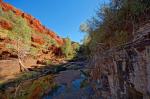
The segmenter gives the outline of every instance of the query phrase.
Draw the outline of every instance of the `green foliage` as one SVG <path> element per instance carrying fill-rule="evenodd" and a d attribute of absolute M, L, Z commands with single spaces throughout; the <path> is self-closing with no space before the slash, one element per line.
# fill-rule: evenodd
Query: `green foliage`
<path fill-rule="evenodd" d="M 70 55 L 71 56 L 73 54 L 73 50 L 72 46 L 71 41 L 69 38 L 65 38 L 65 43 L 62 47 L 61 49 L 64 55 L 65 55 L 68 59 Z"/>
<path fill-rule="evenodd" d="M 31 44 L 31 34 L 32 30 L 28 25 L 26 20 L 21 17 L 19 17 L 15 20 L 14 25 L 14 27 L 12 31 L 14 36 L 16 37 L 12 38 L 12 39 L 19 40 L 25 44 Z M 11 39 L 11 36 L 10 37 Z"/>
<path fill-rule="evenodd" d="M 38 52 L 39 50 L 44 49 L 48 49 L 49 46 L 53 45 L 58 46 L 58 43 L 52 38 L 46 34 L 42 33 L 40 33 L 30 27 L 26 19 L 22 18 L 21 16 L 17 16 L 11 11 L 3 11 L 1 7 L 0 8 L 0 19 L 4 20 L 12 24 L 12 26 L 13 26 L 11 30 L 1 29 L 0 30 L 0 37 L 1 35 L 9 38 L 13 41 L 16 42 L 13 47 L 9 45 L 7 45 L 7 48 L 13 49 L 12 48 L 17 50 L 18 46 L 19 46 L 21 50 L 22 48 L 28 52 L 30 52 L 31 55 L 35 56 Z M 30 45 L 34 43 L 31 40 L 31 36 L 34 32 L 35 33 L 44 38 L 45 42 L 43 45 L 38 45 L 37 44 L 38 48 L 35 48 Z"/>
<path fill-rule="evenodd" d="M 116 45 L 120 45 L 126 43 L 128 40 L 128 33 L 122 31 L 118 32 L 116 31 L 115 35 L 116 43 L 114 42 Z"/>
<path fill-rule="evenodd" d="M 93 52 L 94 54 L 94 51 L 97 47 L 100 43 L 101 44 L 109 46 L 106 48 L 108 48 L 122 44 L 123 44 L 129 41 L 133 34 L 132 33 L 135 28 L 142 22 L 140 18 L 145 18 L 145 20 L 149 20 L 149 16 L 147 12 L 145 12 L 150 10 L 150 1 L 148 0 L 111 0 L 109 4 L 107 5 L 101 6 L 101 7 L 97 12 L 97 16 L 96 16 L 90 20 L 80 26 L 80 30 L 87 33 L 87 37 L 84 39 L 83 44 L 84 42 L 83 46 L 87 49 L 91 51 L 88 52 Z"/>
<path fill-rule="evenodd" d="M 52 61 L 51 60 L 47 60 L 46 63 L 46 65 L 48 65 L 52 64 Z"/>
<path fill-rule="evenodd" d="M 32 56 L 35 56 L 38 52 L 39 51 L 38 48 L 32 47 L 30 47 L 30 51 L 29 51 Z"/>
<path fill-rule="evenodd" d="M 53 45 L 58 46 L 58 43 L 52 38 L 46 34 L 45 34 L 38 32 L 34 31 L 36 34 L 37 35 L 41 36 L 41 38 L 42 36 L 45 42 L 42 46 L 40 45 L 38 46 L 42 49 L 48 49 L 49 46 Z"/>
<path fill-rule="evenodd" d="M 54 39 L 50 39 L 49 42 L 49 44 L 54 45 L 58 46 L 57 45 L 57 43 Z"/>
<path fill-rule="evenodd" d="M 15 50 L 14 45 L 10 44 L 8 44 L 7 43 L 6 48 L 13 50 Z"/>
<path fill-rule="evenodd" d="M 72 44 L 73 50 L 74 52 L 75 50 L 75 52 L 79 50 L 80 46 L 80 44 L 75 42 Z"/>
<path fill-rule="evenodd" d="M 67 59 L 72 59 L 76 57 L 78 52 L 80 48 L 80 44 L 75 42 L 73 42 L 69 39 L 71 38 L 65 38 L 64 40 L 65 42 L 63 46 L 61 48 L 62 53 L 64 54 Z"/>
<path fill-rule="evenodd" d="M 75 42 L 73 42 L 71 46 L 72 46 L 72 58 L 78 57 L 77 56 L 77 55 L 80 49 L 80 44 Z"/>
<path fill-rule="evenodd" d="M 15 99 L 28 99 L 33 98 L 31 97 L 35 94 L 39 96 L 37 97 L 42 97 L 43 94 L 44 96 L 44 92 L 49 89 L 53 89 L 54 85 L 55 87 L 56 85 L 57 84 L 53 83 L 52 78 L 52 76 L 43 76 L 45 77 L 41 77 L 35 80 L 31 80 L 25 81 L 25 83 L 22 82 L 23 86 L 22 84 L 22 87 L 20 87 L 18 93 L 17 91 Z M 13 94 L 10 95 L 10 94 L 7 96 L 12 97 L 12 95 L 15 95 Z M 35 89 L 38 89 L 36 88 L 40 89 L 39 91 Z"/>
<path fill-rule="evenodd" d="M 14 83 L 18 83 L 24 80 L 30 79 L 38 75 L 38 72 L 32 71 L 30 72 L 25 72 L 21 74 L 18 76 L 17 77 L 14 81 L 16 82 Z"/>
<path fill-rule="evenodd" d="M 7 38 L 9 31 L 4 29 L 0 28 L 0 37 L 3 38 Z"/>
<path fill-rule="evenodd" d="M 0 17 L 4 18 L 8 20 L 11 20 L 12 22 L 16 22 L 15 21 L 17 18 L 14 17 L 14 13 L 11 11 L 4 12 L 0 6 Z"/>
<path fill-rule="evenodd" d="M 37 75 L 37 72 L 33 71 L 29 72 L 26 72 L 20 75 L 22 76 L 19 78 L 24 79 L 28 79 L 33 77 Z"/>
<path fill-rule="evenodd" d="M 46 41 L 46 45 L 56 45 L 57 47 L 57 42 L 52 38 L 46 35 L 44 35 L 44 40 Z"/>
<path fill-rule="evenodd" d="M 7 32 L 8 36 L 11 40 L 15 41 L 19 42 L 18 41 L 23 43 L 22 46 L 23 47 L 29 50 L 30 49 L 31 41 L 31 36 L 32 30 L 30 26 L 28 24 L 26 20 L 21 17 L 17 16 L 11 11 L 4 12 L 1 7 L 0 10 L 0 18 L 2 18 L 2 19 L 7 21 L 11 23 L 12 23 L 13 27 L 12 30 L 6 31 L 3 31 L 6 33 Z M 14 48 L 16 48 L 15 46 Z"/>

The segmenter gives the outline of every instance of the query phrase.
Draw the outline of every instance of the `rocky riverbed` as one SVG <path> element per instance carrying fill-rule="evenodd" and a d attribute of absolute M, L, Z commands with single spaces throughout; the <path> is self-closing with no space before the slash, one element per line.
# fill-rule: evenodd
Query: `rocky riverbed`
<path fill-rule="evenodd" d="M 38 68 L 34 70 L 29 73 L 23 73 L 25 74 L 16 80 L 13 80 L 13 82 L 8 82 L 0 86 L 0 97 L 3 99 L 62 99 L 63 96 L 63 99 L 87 99 L 93 91 L 91 87 L 88 85 L 88 81 L 86 73 L 88 73 L 86 63 L 88 62 L 84 61 L 82 62 L 69 62 L 58 66 L 52 67 L 46 67 L 43 69 L 38 69 Z"/>

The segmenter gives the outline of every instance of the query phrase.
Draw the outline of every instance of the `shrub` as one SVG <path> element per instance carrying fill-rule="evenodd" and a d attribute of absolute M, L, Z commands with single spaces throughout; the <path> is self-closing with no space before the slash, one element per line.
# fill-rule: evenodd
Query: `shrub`
<path fill-rule="evenodd" d="M 48 65 L 52 64 L 52 61 L 51 60 L 47 60 L 46 63 L 46 65 Z"/>
<path fill-rule="evenodd" d="M 15 48 L 12 44 L 8 44 L 7 43 L 6 48 L 10 49 L 15 50 Z"/>
<path fill-rule="evenodd" d="M 85 23 L 80 26 L 80 30 L 87 33 L 88 38 L 90 38 L 90 42 L 89 40 L 86 44 L 90 50 L 91 54 L 93 52 L 94 54 L 99 44 L 101 44 L 106 45 L 105 49 L 109 49 L 110 48 L 127 42 L 131 40 L 133 35 L 134 30 L 144 22 L 148 21 L 149 19 L 149 13 L 147 13 L 150 9 L 150 0 L 110 0 L 110 3 L 106 5 L 102 6 L 97 10 L 96 15 Z M 87 42 L 86 40 L 85 38 L 85 42 Z"/>
<path fill-rule="evenodd" d="M 32 30 L 28 25 L 26 20 L 21 17 L 18 17 L 16 21 L 13 23 L 15 23 L 14 27 L 12 31 L 15 33 L 16 33 L 16 38 L 21 40 L 23 43 L 27 43 L 30 44 L 31 42 L 31 34 Z"/>
<path fill-rule="evenodd" d="M 35 56 L 38 52 L 38 49 L 34 47 L 30 47 L 30 51 L 29 51 L 31 55 Z"/>
<path fill-rule="evenodd" d="M 44 35 L 44 38 L 47 44 L 45 45 L 57 45 L 57 42 L 52 38 L 46 35 Z"/>
<path fill-rule="evenodd" d="M 63 54 L 66 56 L 64 57 L 68 57 L 67 58 L 72 55 L 73 51 L 71 43 L 71 40 L 69 38 L 65 38 L 65 44 L 63 45 L 61 49 Z"/>
<path fill-rule="evenodd" d="M 78 52 L 79 52 L 80 46 L 80 44 L 75 42 L 73 43 L 72 44 L 72 57 L 76 57 Z"/>

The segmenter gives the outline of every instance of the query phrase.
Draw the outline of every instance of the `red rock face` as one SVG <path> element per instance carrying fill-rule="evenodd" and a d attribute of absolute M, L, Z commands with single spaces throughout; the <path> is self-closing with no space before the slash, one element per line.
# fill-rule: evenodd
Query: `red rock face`
<path fill-rule="evenodd" d="M 63 39 L 58 36 L 52 31 L 48 30 L 47 33 L 49 35 L 53 38 L 59 43 L 57 44 L 63 45 L 64 43 Z"/>
<path fill-rule="evenodd" d="M 4 44 L 0 44 L 0 50 L 3 48 L 5 48 L 5 42 Z"/>
<path fill-rule="evenodd" d="M 16 9 L 14 7 L 6 3 L 1 2 L 3 3 L 1 5 L 3 10 L 6 11 L 10 11 L 8 10 L 14 11 Z"/>
<path fill-rule="evenodd" d="M 62 45 L 63 43 L 63 42 L 62 38 L 59 38 L 55 33 L 48 29 L 40 23 L 40 21 L 35 18 L 34 17 L 19 10 L 12 6 L 12 5 L 2 2 L 2 0 L 0 0 L 1 4 L 0 2 L 0 5 L 4 11 L 9 11 L 9 10 L 13 12 L 18 16 L 22 16 L 24 18 L 28 21 L 29 25 L 37 31 L 41 33 L 45 33 L 52 37 L 53 38 L 58 42 L 58 44 Z"/>
<path fill-rule="evenodd" d="M 58 36 L 57 38 L 53 38 L 61 45 L 65 44 L 64 43 L 63 39 L 60 39 Z"/>
<path fill-rule="evenodd" d="M 35 34 L 33 34 L 31 38 L 33 40 L 31 41 L 39 44 L 42 45 L 44 44 L 44 39 L 42 37 Z"/>
<path fill-rule="evenodd" d="M 49 47 L 48 50 L 54 51 L 53 52 L 56 56 L 60 56 L 63 55 L 63 54 L 60 47 L 57 47 L 53 45 Z"/>
<path fill-rule="evenodd" d="M 12 29 L 12 24 L 4 20 L 0 20 L 0 27 L 5 29 L 10 30 Z"/>

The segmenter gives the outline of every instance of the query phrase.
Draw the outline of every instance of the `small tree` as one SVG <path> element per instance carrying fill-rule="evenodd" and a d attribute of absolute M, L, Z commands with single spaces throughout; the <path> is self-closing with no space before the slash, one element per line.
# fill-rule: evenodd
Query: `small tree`
<path fill-rule="evenodd" d="M 20 70 L 23 71 L 27 71 L 27 70 L 24 64 L 23 63 L 25 57 L 28 53 L 30 51 L 31 39 L 31 34 L 32 30 L 28 25 L 26 20 L 21 17 L 14 18 L 16 17 L 15 14 L 12 18 L 12 19 L 14 22 L 14 27 L 11 32 L 9 38 L 10 36 L 10 39 L 16 42 L 14 45 L 14 49 L 16 50 L 17 54 L 20 67 Z"/>
<path fill-rule="evenodd" d="M 17 53 L 19 63 L 21 71 L 24 70 L 28 71 L 27 70 L 25 67 L 25 66 L 22 61 L 23 61 L 25 57 L 30 50 L 31 40 L 31 36 L 32 30 L 30 26 L 28 24 L 26 20 L 27 19 L 25 19 L 20 16 L 17 16 L 13 13 L 15 12 L 10 11 L 6 11 L 6 12 L 2 10 L 1 6 L 0 8 L 0 17 L 5 20 L 10 21 L 8 22 L 12 23 L 13 27 L 11 31 L 10 29 L 8 32 L 8 37 L 12 40 L 10 41 L 14 41 L 14 42 L 13 46 L 11 43 L 9 46 L 10 47 L 16 51 Z"/>
<path fill-rule="evenodd" d="M 61 49 L 63 53 L 66 57 L 70 57 L 68 56 L 72 54 L 72 49 L 73 51 L 71 42 L 70 38 L 65 38 L 65 43 L 62 47 Z"/>
<path fill-rule="evenodd" d="M 20 67 L 21 72 L 22 71 L 28 71 L 28 69 L 26 69 L 26 68 L 22 61 L 24 61 L 24 59 L 26 56 L 29 50 L 27 47 L 23 46 L 21 41 L 22 40 L 18 39 L 17 44 L 17 54 Z M 23 69 L 24 70 L 22 70 L 22 69 Z"/>
<path fill-rule="evenodd" d="M 17 49 L 18 59 L 20 67 L 24 69 L 26 72 L 27 70 L 25 67 L 25 66 L 22 61 L 23 61 L 25 57 L 28 53 L 30 50 L 31 38 L 31 34 L 32 30 L 31 29 L 28 25 L 26 21 L 27 20 L 25 20 L 22 18 L 18 19 L 16 22 L 16 26 L 17 24 L 18 28 L 16 28 L 17 36 L 18 34 L 17 39 Z"/>
<path fill-rule="evenodd" d="M 26 67 L 23 62 L 28 53 L 30 49 L 30 47 L 22 42 L 21 38 L 17 37 L 14 45 L 10 44 L 7 45 L 8 48 L 14 50 L 15 51 L 17 55 L 20 68 L 20 71 L 28 71 L 28 69 L 26 69 Z"/>

